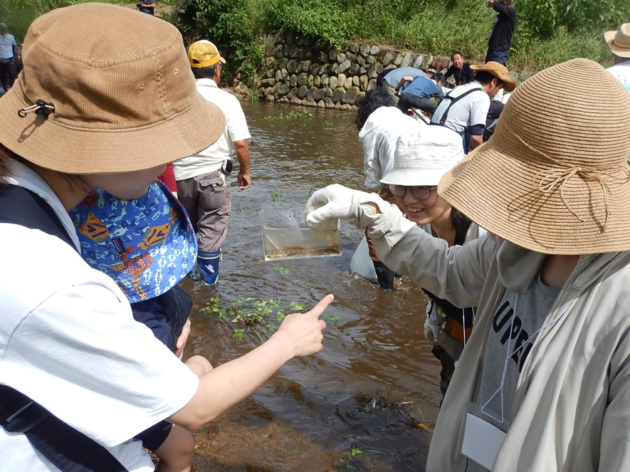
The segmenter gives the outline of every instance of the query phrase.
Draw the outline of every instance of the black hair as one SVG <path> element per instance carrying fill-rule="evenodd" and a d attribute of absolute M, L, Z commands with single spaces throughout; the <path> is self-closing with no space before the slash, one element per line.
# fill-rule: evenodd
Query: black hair
<path fill-rule="evenodd" d="M 464 60 L 464 58 L 463 54 L 459 51 L 454 51 L 451 55 L 451 61 L 455 55 L 460 55 Z"/>
<path fill-rule="evenodd" d="M 377 109 L 384 106 L 396 106 L 393 96 L 381 88 L 375 88 L 367 92 L 364 99 L 359 107 L 356 120 L 356 124 L 359 131 L 362 129 L 369 116 Z"/>
<path fill-rule="evenodd" d="M 444 74 L 442 73 L 438 72 L 434 74 L 432 78 L 435 82 L 439 82 L 443 83 L 445 80 Z"/>
<path fill-rule="evenodd" d="M 451 211 L 453 225 L 455 229 L 456 234 L 455 239 L 459 241 L 465 240 L 467 234 L 472 222 L 471 220 L 458 210 L 456 208 L 452 208 L 452 213 Z"/>
<path fill-rule="evenodd" d="M 199 79 L 206 78 L 213 79 L 216 67 L 217 68 L 218 66 L 220 71 L 222 67 L 220 61 L 215 64 L 211 66 L 200 68 L 192 68 L 193 76 L 194 74 L 195 79 Z"/>
<path fill-rule="evenodd" d="M 14 158 L 12 157 L 17 156 L 11 151 L 1 144 L 0 145 L 0 189 L 6 187 L 7 183 L 6 179 L 11 175 L 8 169 L 8 162 L 9 158 Z"/>
<path fill-rule="evenodd" d="M 512 0 L 503 0 L 505 4 L 506 3 L 509 6 L 513 5 L 512 4 Z"/>
<path fill-rule="evenodd" d="M 483 84 L 489 84 L 492 80 L 493 79 L 497 79 L 498 85 L 500 85 L 504 83 L 494 75 L 489 72 L 481 70 L 476 72 L 475 76 L 475 80 L 480 83 Z"/>
<path fill-rule="evenodd" d="M 39 166 L 31 162 L 10 150 L 0 143 L 0 188 L 6 187 L 7 183 L 8 183 L 6 179 L 11 176 L 8 166 L 9 159 L 12 159 L 25 165 L 26 166 L 35 170 Z M 65 173 L 56 171 L 68 184 L 71 190 L 77 189 L 89 192 L 91 189 L 82 175 Z"/>

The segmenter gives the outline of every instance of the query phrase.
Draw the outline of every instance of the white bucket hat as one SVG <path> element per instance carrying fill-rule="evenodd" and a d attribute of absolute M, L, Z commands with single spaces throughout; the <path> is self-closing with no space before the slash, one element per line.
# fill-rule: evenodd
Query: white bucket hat
<path fill-rule="evenodd" d="M 393 170 L 381 179 L 381 183 L 406 186 L 437 186 L 444 174 L 461 161 L 464 157 L 461 136 L 448 128 L 439 126 L 429 126 L 422 129 L 420 133 L 416 132 L 402 135 L 397 139 Z"/>

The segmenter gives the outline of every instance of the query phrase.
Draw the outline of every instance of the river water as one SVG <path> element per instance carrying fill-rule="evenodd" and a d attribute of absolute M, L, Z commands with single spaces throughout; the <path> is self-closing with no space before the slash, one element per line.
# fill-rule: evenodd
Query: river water
<path fill-rule="evenodd" d="M 255 301 L 280 300 L 283 307 L 290 302 L 303 303 L 309 308 L 329 292 L 336 298 L 326 312 L 328 316 L 322 353 L 309 358 L 291 360 L 252 396 L 196 433 L 195 471 L 423 471 L 439 403 L 439 366 L 423 336 L 425 294 L 408 278 L 396 279 L 397 291 L 385 292 L 369 281 L 349 273 L 350 259 L 362 236 L 361 231 L 342 221 L 343 256 L 264 262 L 259 212 L 264 204 L 302 195 L 336 182 L 357 189 L 363 189 L 362 151 L 354 121 L 356 113 L 311 109 L 312 117 L 277 119 L 300 109 L 287 105 L 242 102 L 252 137 L 250 144 L 253 185 L 243 192 L 233 187 L 232 209 L 218 287 L 208 287 L 185 279 L 184 286 L 193 296 L 192 330 L 186 354 L 204 354 L 216 367 L 255 348 L 270 332 L 264 329 L 245 331 L 243 339 L 232 336 L 237 325 L 229 315 L 221 318 L 215 313 L 200 312 L 210 298 L 218 297 L 224 307 L 239 299 L 250 297 Z"/>

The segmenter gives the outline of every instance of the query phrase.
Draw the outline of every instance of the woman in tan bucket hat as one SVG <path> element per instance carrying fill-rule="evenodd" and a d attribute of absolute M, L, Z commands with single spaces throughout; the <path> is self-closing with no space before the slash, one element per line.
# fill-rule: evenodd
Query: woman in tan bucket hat
<path fill-rule="evenodd" d="M 52 470 L 120 472 L 153 470 L 152 461 L 139 442 L 130 438 L 164 419 L 188 429 L 200 427 L 253 392 L 289 359 L 319 352 L 325 323 L 317 318 L 332 299 L 329 295 L 308 314 L 289 316 L 269 340 L 251 353 L 213 369 L 205 358 L 194 356 L 184 364 L 143 325 L 134 321 L 127 298 L 111 278 L 91 268 L 81 258 L 75 229 L 67 212 L 81 202 L 91 190 L 98 187 L 125 201 L 143 196 L 169 162 L 197 153 L 215 141 L 226 125 L 221 111 L 197 93 L 180 33 L 169 23 L 119 6 L 95 3 L 54 10 L 32 22 L 24 42 L 24 69 L 13 88 L 0 101 L 0 326 L 0 469 L 35 472 Z"/>
<path fill-rule="evenodd" d="M 505 108 L 493 139 L 476 150 L 444 176 L 437 190 L 440 196 L 490 233 L 461 247 L 449 247 L 401 217 L 400 211 L 379 198 L 339 186 L 326 187 L 310 197 L 308 221 L 315 226 L 330 217 L 343 217 L 368 230 L 380 258 L 394 271 L 411 276 L 418 284 L 457 306 L 478 306 L 475 328 L 463 352 L 439 414 L 429 454 L 427 470 L 432 472 L 473 471 L 630 471 L 630 290 L 630 170 L 626 161 L 630 155 L 630 95 L 604 68 L 589 60 L 577 59 L 543 70 L 519 86 Z"/>

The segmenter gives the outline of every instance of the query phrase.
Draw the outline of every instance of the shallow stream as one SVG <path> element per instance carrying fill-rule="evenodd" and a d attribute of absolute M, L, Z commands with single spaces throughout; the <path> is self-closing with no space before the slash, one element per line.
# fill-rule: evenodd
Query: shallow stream
<path fill-rule="evenodd" d="M 328 292 L 336 296 L 328 310 L 323 352 L 309 358 L 292 360 L 252 396 L 196 433 L 197 450 L 193 471 L 423 471 L 439 403 L 439 366 L 423 336 L 425 294 L 408 278 L 397 279 L 397 292 L 384 292 L 371 282 L 349 273 L 351 256 L 364 234 L 343 221 L 343 256 L 264 262 L 259 212 L 264 203 L 305 196 L 331 183 L 340 183 L 356 189 L 363 189 L 362 151 L 354 121 L 355 113 L 309 109 L 313 117 L 285 118 L 299 108 L 279 104 L 242 102 L 253 139 L 250 143 L 253 185 L 244 192 L 233 186 L 232 209 L 218 287 L 207 287 L 185 279 L 184 286 L 193 296 L 195 303 L 192 315 L 193 329 L 186 352 L 204 355 L 216 366 L 235 358 L 256 347 L 271 332 L 264 329 L 244 331 L 244 338 L 235 338 L 232 317 L 199 312 L 211 298 L 218 297 L 223 307 L 246 297 L 261 301 L 281 299 L 282 306 L 294 301 L 310 308 Z"/>

